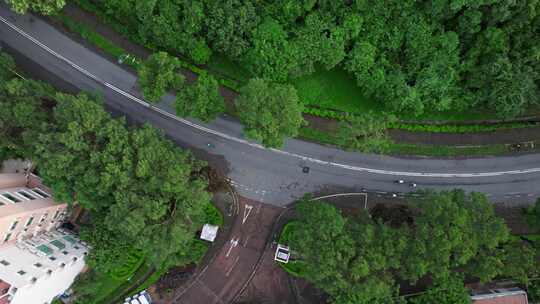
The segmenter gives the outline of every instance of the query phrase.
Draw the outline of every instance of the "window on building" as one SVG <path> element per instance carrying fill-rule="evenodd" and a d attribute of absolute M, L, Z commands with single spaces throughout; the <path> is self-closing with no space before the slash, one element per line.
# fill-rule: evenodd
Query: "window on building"
<path fill-rule="evenodd" d="M 3 193 L 2 196 L 8 200 L 13 203 L 18 203 L 23 201 L 9 193 Z"/>
<path fill-rule="evenodd" d="M 51 256 L 48 258 L 52 261 L 56 260 L 56 257 L 52 256 Z"/>
<path fill-rule="evenodd" d="M 57 219 L 58 216 L 60 212 L 60 210 L 57 210 L 54 215 L 53 218 L 53 219 Z"/>
<path fill-rule="evenodd" d="M 81 248 L 79 246 L 75 246 L 73 247 L 77 250 Z"/>
<path fill-rule="evenodd" d="M 28 220 L 25 226 L 30 226 L 32 223 L 34 219 L 34 216 L 31 216 Z"/>
<path fill-rule="evenodd" d="M 37 278 L 36 277 L 32 277 L 30 280 L 31 283 L 33 284 L 37 282 Z"/>
<path fill-rule="evenodd" d="M 10 238 L 12 234 L 10 233 L 9 233 L 5 236 L 4 241 L 5 242 L 9 241 Z"/>
<path fill-rule="evenodd" d="M 5 265 L 3 266 L 7 266 L 11 264 L 6 260 L 0 260 L 0 264 Z"/>
<path fill-rule="evenodd" d="M 52 274 L 52 270 L 50 269 L 49 268 L 46 272 L 47 275 L 51 275 Z"/>
<path fill-rule="evenodd" d="M 60 266 L 60 268 L 63 268 L 67 265 L 65 263 L 61 263 Z"/>
<path fill-rule="evenodd" d="M 19 270 L 17 273 L 22 276 L 23 275 L 24 275 L 27 273 L 23 270 Z"/>
<path fill-rule="evenodd" d="M 14 230 L 17 226 L 18 224 L 18 220 L 16 221 L 14 221 L 11 226 L 10 229 L 10 230 Z"/>
<path fill-rule="evenodd" d="M 29 194 L 28 192 L 24 191 L 18 191 L 17 194 L 29 200 L 35 200 L 36 198 L 36 197 Z"/>
<path fill-rule="evenodd" d="M 46 198 L 51 196 L 42 190 L 38 188 L 34 188 L 33 190 L 32 188 L 33 192 L 34 192 L 41 196 L 41 197 Z"/>
<path fill-rule="evenodd" d="M 37 268 L 41 268 L 43 265 L 42 264 L 38 262 L 39 263 L 36 263 L 33 265 Z"/>
<path fill-rule="evenodd" d="M 66 255 L 68 254 L 68 251 L 62 251 L 63 254 Z"/>
<path fill-rule="evenodd" d="M 72 258 L 73 262 L 75 262 L 79 259 L 76 257 L 74 257 Z"/>
<path fill-rule="evenodd" d="M 41 223 L 46 220 L 46 219 L 48 215 L 47 213 L 44 213 L 40 220 L 40 224 Z"/>

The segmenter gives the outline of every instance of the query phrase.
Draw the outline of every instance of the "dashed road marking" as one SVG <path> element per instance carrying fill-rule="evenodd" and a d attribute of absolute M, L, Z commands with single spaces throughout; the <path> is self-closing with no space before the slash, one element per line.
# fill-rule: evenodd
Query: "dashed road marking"
<path fill-rule="evenodd" d="M 230 268 L 226 273 L 227 274 L 225 274 L 227 278 L 235 267 L 239 260 L 240 256 L 237 256 L 235 260 Z"/>

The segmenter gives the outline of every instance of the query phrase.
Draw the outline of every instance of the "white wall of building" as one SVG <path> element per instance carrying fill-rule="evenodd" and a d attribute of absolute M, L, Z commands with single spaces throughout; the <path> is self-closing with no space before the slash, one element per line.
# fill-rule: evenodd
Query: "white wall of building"
<path fill-rule="evenodd" d="M 88 251 L 87 246 L 79 241 L 73 235 L 60 231 L 51 231 L 11 245 L 5 245 L 0 248 L 0 279 L 12 286 L 9 292 L 11 296 L 11 304 L 40 304 L 49 303 L 57 296 L 61 294 L 70 287 L 76 277 L 85 267 L 84 259 Z M 65 247 L 61 248 L 55 247 L 52 242 L 60 241 Z M 41 246 L 45 246 L 49 249 L 45 251 L 37 249 Z M 77 241 L 72 243 L 67 239 Z"/>
<path fill-rule="evenodd" d="M 66 291 L 73 282 L 76 277 L 83 269 L 85 265 L 84 261 L 81 260 L 72 265 L 67 266 L 63 269 L 59 269 L 54 272 L 49 277 L 38 279 L 35 284 L 30 284 L 18 289 L 14 295 L 10 304 L 34 304 L 50 303 L 52 299 Z"/>

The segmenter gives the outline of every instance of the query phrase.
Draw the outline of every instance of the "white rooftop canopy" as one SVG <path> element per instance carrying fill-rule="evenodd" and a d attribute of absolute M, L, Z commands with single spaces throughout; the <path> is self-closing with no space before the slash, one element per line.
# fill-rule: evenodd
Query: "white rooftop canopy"
<path fill-rule="evenodd" d="M 215 240 L 219 227 L 214 225 L 206 224 L 203 227 L 201 234 L 201 239 L 206 240 L 212 242 Z"/>

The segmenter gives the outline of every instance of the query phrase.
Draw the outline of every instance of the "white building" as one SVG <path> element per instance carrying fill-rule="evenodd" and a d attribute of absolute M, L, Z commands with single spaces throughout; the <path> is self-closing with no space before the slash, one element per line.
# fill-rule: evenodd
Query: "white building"
<path fill-rule="evenodd" d="M 26 179 L 17 174 L 0 174 L 0 234 L 4 235 L 0 241 L 0 304 L 47 304 L 70 287 L 77 275 L 82 271 L 85 266 L 84 258 L 88 252 L 88 247 L 75 236 L 64 230 L 57 228 L 66 212 L 66 205 L 57 203 L 52 200 L 49 190 L 41 185 L 37 177 Z"/>
<path fill-rule="evenodd" d="M 75 278 L 85 267 L 84 257 L 88 251 L 87 247 L 74 236 L 62 230 L 57 230 L 44 233 L 9 246 L 0 248 L 0 290 L 1 296 L 0 303 L 21 304 L 36 304 L 49 303 L 57 296 L 63 293 L 73 282 Z"/>

